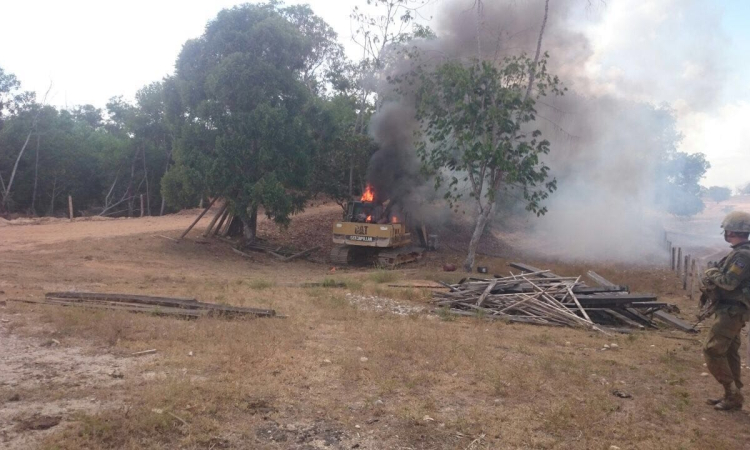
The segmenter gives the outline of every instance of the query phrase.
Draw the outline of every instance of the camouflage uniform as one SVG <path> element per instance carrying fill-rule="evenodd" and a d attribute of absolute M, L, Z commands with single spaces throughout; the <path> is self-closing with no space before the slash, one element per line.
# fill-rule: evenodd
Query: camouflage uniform
<path fill-rule="evenodd" d="M 703 279 L 704 286 L 715 289 L 715 295 L 719 296 L 715 314 L 716 319 L 705 342 L 703 351 L 708 370 L 725 389 L 725 398 L 732 397 L 731 408 L 716 407 L 722 409 L 734 409 L 742 406 L 742 396 L 739 390 L 743 385 L 740 375 L 741 365 L 739 352 L 740 344 L 740 333 L 745 324 L 750 318 L 750 241 L 733 246 L 733 250 L 719 262 L 718 267 L 707 270 Z M 722 400 L 708 401 L 713 404 L 721 404 Z M 733 383 L 737 390 L 731 388 Z"/>

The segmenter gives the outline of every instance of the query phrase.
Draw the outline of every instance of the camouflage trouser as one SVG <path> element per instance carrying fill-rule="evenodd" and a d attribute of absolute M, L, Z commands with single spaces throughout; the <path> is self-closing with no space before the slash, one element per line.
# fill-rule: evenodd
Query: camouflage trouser
<path fill-rule="evenodd" d="M 708 370 L 718 382 L 725 386 L 734 382 L 738 389 L 743 387 L 741 380 L 740 337 L 741 331 L 748 319 L 748 312 L 746 308 L 738 306 L 732 306 L 727 308 L 721 308 L 716 311 L 715 320 L 704 345 L 703 352 Z"/>

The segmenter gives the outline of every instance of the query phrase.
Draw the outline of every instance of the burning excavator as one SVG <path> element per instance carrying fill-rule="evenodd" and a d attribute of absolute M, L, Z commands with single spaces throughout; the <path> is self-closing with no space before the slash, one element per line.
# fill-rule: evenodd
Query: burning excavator
<path fill-rule="evenodd" d="M 434 247 L 434 237 L 427 236 L 425 227 L 409 223 L 409 216 L 402 212 L 397 213 L 395 202 L 388 200 L 379 202 L 372 187 L 368 185 L 359 201 L 352 201 L 347 204 L 343 219 L 333 225 L 333 241 L 335 245 L 331 253 L 331 261 L 335 264 L 345 265 L 350 264 L 377 264 L 384 267 L 390 267 L 418 260 L 427 247 Z M 409 224 L 418 236 L 421 246 L 412 245 L 412 235 L 407 224 Z"/>

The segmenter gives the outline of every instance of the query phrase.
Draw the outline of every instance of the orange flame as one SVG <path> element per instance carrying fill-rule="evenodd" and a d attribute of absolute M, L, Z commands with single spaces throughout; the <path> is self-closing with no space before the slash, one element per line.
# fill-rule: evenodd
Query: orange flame
<path fill-rule="evenodd" d="M 399 223 L 399 221 L 397 217 L 395 216 L 393 216 L 391 222 L 392 223 Z"/>
<path fill-rule="evenodd" d="M 371 221 L 372 223 L 372 216 L 370 215 L 369 214 L 366 218 L 366 222 L 370 223 Z"/>
<path fill-rule="evenodd" d="M 366 202 L 373 202 L 374 200 L 374 192 L 371 185 L 367 184 L 366 188 L 361 197 L 361 201 Z M 369 217 L 368 220 L 369 222 Z"/>

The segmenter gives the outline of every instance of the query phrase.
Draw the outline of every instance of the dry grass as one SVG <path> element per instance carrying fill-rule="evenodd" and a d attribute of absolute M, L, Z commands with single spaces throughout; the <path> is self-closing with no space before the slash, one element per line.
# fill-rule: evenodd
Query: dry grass
<path fill-rule="evenodd" d="M 125 357 L 136 351 L 156 347 L 158 354 L 144 359 L 127 374 L 119 388 L 95 394 L 117 399 L 119 406 L 92 413 L 72 414 L 39 445 L 45 449 L 154 448 L 353 448 L 385 449 L 398 448 L 608 449 L 610 445 L 642 449 L 745 449 L 750 422 L 746 413 L 718 414 L 703 406 L 702 397 L 719 390 L 703 373 L 699 342 L 669 338 L 686 336 L 669 332 L 650 332 L 608 337 L 578 330 L 538 327 L 428 314 L 405 316 L 358 310 L 347 302 L 346 292 L 374 295 L 423 306 L 431 295 L 428 289 L 388 288 L 388 282 L 433 279 L 457 281 L 463 274 L 439 272 L 443 259 L 460 259 L 460 255 L 431 256 L 420 266 L 399 270 L 340 270 L 332 276 L 326 266 L 303 262 L 282 264 L 270 259 L 256 264 L 235 256 L 223 245 L 178 245 L 141 236 L 104 239 L 85 249 L 73 242 L 13 252 L 12 258 L 23 264 L 0 268 L 0 278 L 13 280 L 14 287 L 4 286 L 9 296 L 39 295 L 48 289 L 80 289 L 184 296 L 237 305 L 275 308 L 285 319 L 231 320 L 180 320 L 132 314 L 10 304 L 5 311 L 20 313 L 11 332 L 21 335 L 39 335 Z M 640 290 L 651 290 L 691 311 L 671 275 L 646 268 L 597 268 L 598 273 Z M 76 394 L 66 386 L 53 386 L 36 398 L 58 398 Z M 563 273 L 585 273 L 585 267 L 554 264 L 552 268 Z M 503 272 L 505 260 L 487 258 L 482 263 Z M 630 393 L 634 399 L 620 399 L 610 394 L 616 388 Z M 603 343 L 618 342 L 617 351 L 601 351 Z M 320 287 L 300 287 L 303 282 L 321 283 Z M 343 282 L 346 289 L 331 288 Z"/>

